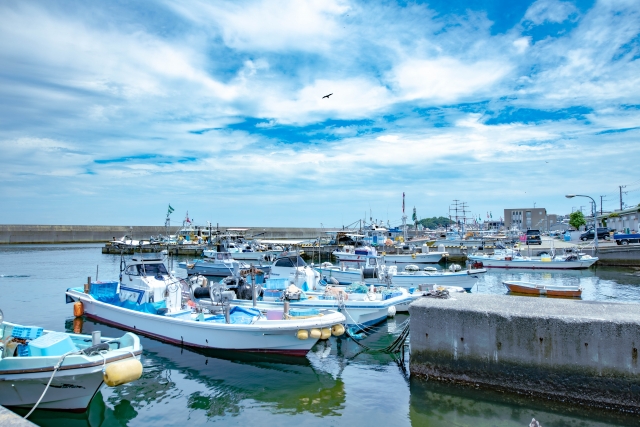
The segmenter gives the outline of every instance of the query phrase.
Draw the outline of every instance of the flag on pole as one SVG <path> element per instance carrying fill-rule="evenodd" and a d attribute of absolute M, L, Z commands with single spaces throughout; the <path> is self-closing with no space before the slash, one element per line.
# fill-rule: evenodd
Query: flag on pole
<path fill-rule="evenodd" d="M 490 217 L 488 211 L 487 214 L 487 219 L 491 218 Z"/>
<path fill-rule="evenodd" d="M 417 222 L 417 215 L 415 206 L 414 205 L 412 218 L 414 222 Z"/>
<path fill-rule="evenodd" d="M 169 216 L 173 211 L 174 213 L 174 210 L 169 203 L 168 208 L 167 216 Z"/>
<path fill-rule="evenodd" d="M 185 222 L 187 223 L 191 223 L 191 221 L 188 216 L 188 211 L 187 211 L 186 215 L 186 219 Z"/>
<path fill-rule="evenodd" d="M 405 209 L 405 194 L 403 191 L 403 196 L 402 209 L 404 215 Z"/>
<path fill-rule="evenodd" d="M 492 220 L 492 212 L 490 212 L 490 217 Z"/>

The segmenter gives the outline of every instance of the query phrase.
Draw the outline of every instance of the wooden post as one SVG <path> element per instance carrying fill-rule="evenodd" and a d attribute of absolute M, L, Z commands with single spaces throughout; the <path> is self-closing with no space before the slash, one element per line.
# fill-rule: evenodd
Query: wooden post
<path fill-rule="evenodd" d="M 84 293 L 88 294 L 89 292 L 90 294 L 91 277 L 89 276 L 87 280 L 87 282 L 84 286 Z"/>

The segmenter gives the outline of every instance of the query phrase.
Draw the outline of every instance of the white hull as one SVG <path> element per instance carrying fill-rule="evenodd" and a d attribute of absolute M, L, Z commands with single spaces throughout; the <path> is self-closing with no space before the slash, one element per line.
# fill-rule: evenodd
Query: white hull
<path fill-rule="evenodd" d="M 339 310 L 346 316 L 346 325 L 374 325 L 383 321 L 388 317 L 389 308 L 398 306 L 407 307 L 411 302 L 417 298 L 409 295 L 398 296 L 384 301 L 380 300 L 369 301 L 361 300 L 348 300 L 341 303 L 336 300 L 324 300 L 318 299 L 319 295 L 310 292 L 306 295 L 311 295 L 315 298 L 299 301 L 290 301 L 290 308 L 316 308 L 322 310 Z M 260 301 L 256 303 L 259 308 L 278 309 L 283 309 L 283 303 L 278 301 Z M 251 307 L 253 301 L 241 300 L 234 300 L 233 304 Z M 351 294 L 348 298 L 354 298 Z"/>
<path fill-rule="evenodd" d="M 403 254 L 387 254 L 383 256 L 384 263 L 387 265 L 402 264 L 424 264 L 437 263 L 441 261 L 447 252 L 431 252 L 429 253 Z"/>
<path fill-rule="evenodd" d="M 478 279 L 479 274 L 483 274 L 487 271 L 483 269 L 477 269 L 475 270 L 468 270 L 452 273 L 433 273 L 420 271 L 415 273 L 402 273 L 393 275 L 391 279 L 391 286 L 408 287 L 417 287 L 421 284 L 435 284 L 445 286 L 457 286 L 469 290 L 474 286 Z M 316 268 L 322 277 L 334 278 L 342 284 L 347 284 L 362 281 L 368 284 L 381 285 L 386 284 L 381 278 L 368 278 L 363 280 L 361 271 L 357 269 L 346 269 L 345 271 L 335 268 Z"/>
<path fill-rule="evenodd" d="M 102 366 L 98 365 L 90 368 L 59 371 L 54 378 L 37 409 L 85 410 L 94 396 L 103 384 Z M 31 374 L 0 375 L 0 401 L 3 406 L 20 407 L 32 407 L 40 397 L 51 376 L 52 370 Z"/>
<path fill-rule="evenodd" d="M 247 252 L 233 251 L 226 252 L 232 255 L 233 260 L 246 261 L 270 261 L 274 260 L 281 251 L 251 251 Z M 214 250 L 204 250 L 203 255 L 207 257 L 215 257 L 218 251 Z"/>
<path fill-rule="evenodd" d="M 42 398 L 37 408 L 62 410 L 85 411 L 94 396 L 103 384 L 103 367 L 117 361 L 132 358 L 132 351 L 138 359 L 143 351 L 138 338 L 133 334 L 127 334 L 118 340 L 122 343 L 122 349 L 111 349 L 101 355 L 70 354 L 64 360 L 52 379 L 51 384 Z M 0 359 L 0 406 L 31 408 L 40 398 L 54 372 L 54 368 L 60 361 L 61 355 L 53 356 L 38 356 L 4 357 Z M 68 334 L 76 340 L 76 344 L 90 346 L 92 336 Z M 89 344 L 84 344 L 88 337 Z M 103 342 L 109 339 L 103 337 Z"/>
<path fill-rule="evenodd" d="M 380 256 L 386 265 L 403 264 L 431 264 L 440 262 L 449 253 L 441 251 L 436 251 L 432 252 L 420 252 L 405 254 L 386 254 Z M 353 252 L 334 252 L 333 254 L 340 263 L 343 263 L 348 266 L 358 267 L 365 264 L 372 256 L 377 256 L 377 254 L 370 253 L 368 254 L 360 254 Z"/>
<path fill-rule="evenodd" d="M 587 269 L 596 262 L 599 258 L 591 257 L 589 259 L 570 261 L 559 260 L 543 261 L 538 259 L 516 258 L 510 260 L 500 259 L 496 259 L 486 256 L 468 256 L 471 261 L 481 262 L 484 268 L 502 268 L 525 269 L 546 269 L 553 270 L 576 269 Z"/>
<path fill-rule="evenodd" d="M 344 322 L 344 316 L 338 313 L 328 313 L 323 316 L 295 321 L 260 320 L 252 324 L 229 324 L 209 322 L 200 322 L 187 318 L 178 318 L 134 311 L 94 300 L 90 295 L 72 289 L 66 292 L 72 299 L 83 301 L 85 314 L 89 317 L 171 343 L 195 347 L 244 351 L 267 352 L 300 355 L 305 355 L 318 340 L 312 339 L 300 340 L 295 336 L 298 329 L 325 328 Z"/>

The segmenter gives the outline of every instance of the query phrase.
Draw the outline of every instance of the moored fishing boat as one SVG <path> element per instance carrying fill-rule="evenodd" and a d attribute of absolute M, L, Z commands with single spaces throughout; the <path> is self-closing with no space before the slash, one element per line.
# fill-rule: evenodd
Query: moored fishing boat
<path fill-rule="evenodd" d="M 368 286 L 363 283 L 355 284 L 347 287 L 335 286 L 325 286 L 316 291 L 304 291 L 284 279 L 268 279 L 264 289 L 256 290 L 256 301 L 250 298 L 233 300 L 232 304 L 248 307 L 253 306 L 262 309 L 269 309 L 272 316 L 281 316 L 286 309 L 285 304 L 291 309 L 335 310 L 345 314 L 347 326 L 370 326 L 384 321 L 387 317 L 395 315 L 396 311 L 406 311 L 410 303 L 422 295 L 418 294 L 411 294 L 405 289 L 394 288 L 390 289 Z"/>
<path fill-rule="evenodd" d="M 468 259 L 473 262 L 478 263 L 482 263 L 483 267 L 490 268 L 536 269 L 560 270 L 577 269 L 586 269 L 597 262 L 599 258 L 588 255 L 576 253 L 568 253 L 560 255 L 547 254 L 537 257 L 524 256 L 517 250 L 506 249 L 508 250 L 498 250 L 492 255 L 481 254 L 469 255 Z"/>
<path fill-rule="evenodd" d="M 221 252 L 206 250 L 204 252 L 205 258 L 191 261 L 180 262 L 179 267 L 187 270 L 188 275 L 200 274 L 205 276 L 216 277 L 226 277 L 230 275 L 237 274 L 238 271 L 250 269 L 251 265 L 245 262 L 234 259 L 232 253 L 226 252 Z M 257 268 L 261 269 L 263 273 L 267 274 L 272 266 L 267 265 L 258 265 Z"/>
<path fill-rule="evenodd" d="M 121 268 L 120 282 L 95 283 L 83 288 L 69 288 L 66 293 L 69 302 L 81 302 L 86 316 L 171 343 L 196 347 L 259 352 L 270 352 L 297 355 L 305 355 L 320 337 L 316 338 L 309 331 L 318 329 L 325 331 L 343 323 L 345 319 L 342 314 L 332 311 L 325 311 L 309 317 L 268 318 L 265 312 L 230 304 L 234 292 L 223 292 L 215 297 L 211 296 L 211 305 L 205 308 L 196 306 L 191 300 L 188 282 L 169 274 L 161 257 L 144 257 L 140 254 L 133 257 L 131 264 Z M 202 288 L 211 295 L 210 290 Z"/>
<path fill-rule="evenodd" d="M 357 268 L 341 266 L 334 266 L 329 263 L 324 263 L 316 269 L 325 280 L 330 281 L 334 279 L 341 284 L 348 284 L 363 281 L 367 284 L 396 286 L 401 287 L 417 287 L 422 284 L 435 284 L 445 286 L 458 286 L 470 291 L 477 281 L 480 274 L 487 273 L 485 268 L 473 268 L 457 271 L 439 271 L 429 267 L 425 270 L 414 269 L 407 266 L 404 271 L 399 272 L 396 266 L 388 266 L 381 263 L 378 257 L 368 257 L 366 267 Z"/>
<path fill-rule="evenodd" d="M 515 293 L 537 295 L 543 295 L 559 297 L 581 297 L 582 289 L 577 285 L 561 285 L 542 283 L 538 283 L 523 281 L 503 281 L 502 283 L 510 292 Z"/>
<path fill-rule="evenodd" d="M 105 338 L 97 334 L 91 335 L 71 334 L 46 330 L 42 328 L 5 322 L 0 319 L 0 405 L 12 407 L 47 409 L 85 411 L 93 397 L 104 384 L 114 386 L 126 383 L 139 378 L 142 372 L 142 366 L 138 360 L 143 351 L 138 337 L 131 333 L 126 333 L 119 338 Z"/>

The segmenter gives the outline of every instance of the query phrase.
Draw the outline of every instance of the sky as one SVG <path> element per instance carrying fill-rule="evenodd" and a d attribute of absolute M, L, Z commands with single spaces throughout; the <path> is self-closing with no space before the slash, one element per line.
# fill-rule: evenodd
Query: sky
<path fill-rule="evenodd" d="M 607 212 L 621 207 L 640 204 L 640 2 L 636 0 L 577 0 L 359 1 L 325 0 L 213 1 L 195 0 L 71 2 L 3 0 L 0 11 L 0 224 L 163 225 L 170 203 L 172 224 L 180 224 L 187 213 L 196 224 L 259 227 L 342 227 L 366 218 L 396 225 L 401 222 L 403 192 L 409 223 L 415 206 L 418 218 L 449 215 L 455 202 L 464 203 L 468 216 L 498 219 L 506 208 L 544 207 L 551 215 L 591 209 L 589 198 L 565 199 L 565 193 L 591 196 Z"/>

